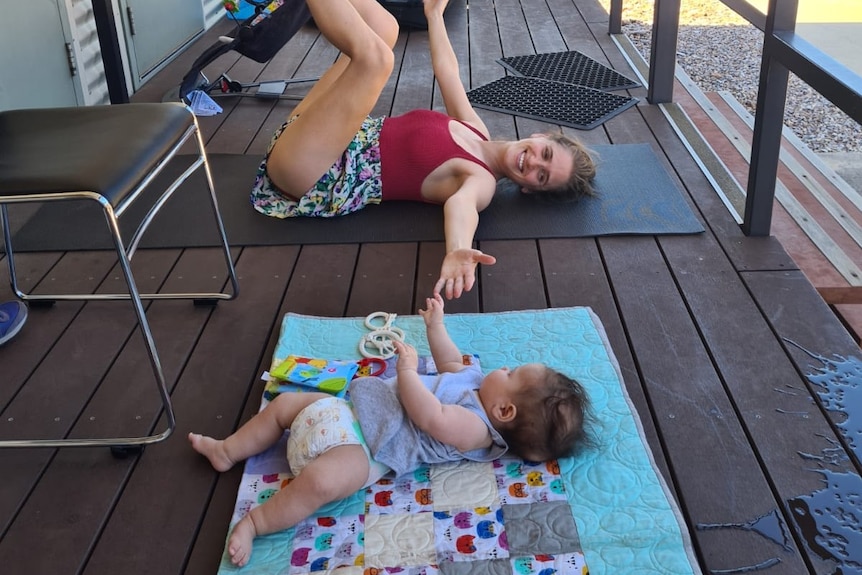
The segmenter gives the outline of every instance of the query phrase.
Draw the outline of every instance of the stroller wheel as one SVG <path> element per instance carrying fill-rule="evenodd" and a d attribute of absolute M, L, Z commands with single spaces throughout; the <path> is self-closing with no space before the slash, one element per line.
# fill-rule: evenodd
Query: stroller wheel
<path fill-rule="evenodd" d="M 236 81 L 231 80 L 223 76 L 220 79 L 220 89 L 222 93 L 237 93 L 242 91 L 243 87 L 241 83 Z"/>

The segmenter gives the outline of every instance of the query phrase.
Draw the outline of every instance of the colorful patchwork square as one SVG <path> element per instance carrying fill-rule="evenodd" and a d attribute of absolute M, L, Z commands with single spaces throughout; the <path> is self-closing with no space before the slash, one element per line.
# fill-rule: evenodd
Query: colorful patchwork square
<path fill-rule="evenodd" d="M 558 463 L 554 461 L 539 463 L 526 462 L 520 459 L 512 457 L 504 457 L 494 462 L 494 471 L 499 491 L 500 501 L 505 504 L 546 502 L 553 501 L 566 501 L 566 494 Z"/>
<path fill-rule="evenodd" d="M 519 575 L 588 575 L 588 570 L 583 553 L 579 552 L 553 555 L 538 555 L 515 557 L 511 558 L 512 574 Z"/>
<path fill-rule="evenodd" d="M 434 527 L 437 545 L 438 564 L 447 561 L 471 561 L 505 558 L 509 556 L 508 547 L 503 522 L 503 515 L 499 507 L 494 510 L 488 507 L 434 512 Z"/>
<path fill-rule="evenodd" d="M 289 573 L 293 574 L 336 569 L 336 568 L 361 564 L 364 550 L 363 542 L 365 535 L 362 515 L 335 516 L 308 518 L 294 527 L 293 550 L 291 556 Z"/>
<path fill-rule="evenodd" d="M 428 512 L 432 511 L 432 504 L 430 470 L 428 466 L 417 469 L 413 473 L 396 476 L 388 475 L 366 489 L 366 514 L 390 514 Z"/>

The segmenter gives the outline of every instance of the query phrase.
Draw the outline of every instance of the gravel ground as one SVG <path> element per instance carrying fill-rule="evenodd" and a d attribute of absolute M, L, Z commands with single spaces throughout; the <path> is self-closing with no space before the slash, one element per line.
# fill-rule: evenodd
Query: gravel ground
<path fill-rule="evenodd" d="M 678 44 L 678 63 L 704 92 L 728 91 L 753 115 L 755 111 L 763 34 L 718 0 L 681 0 L 680 26 Z M 815 152 L 862 152 L 862 127 L 791 73 L 785 112 L 785 124 Z M 653 9 L 653 0 L 623 0 L 623 31 L 645 58 L 649 57 Z M 609 10 L 610 0 L 599 0 L 605 9 Z"/>

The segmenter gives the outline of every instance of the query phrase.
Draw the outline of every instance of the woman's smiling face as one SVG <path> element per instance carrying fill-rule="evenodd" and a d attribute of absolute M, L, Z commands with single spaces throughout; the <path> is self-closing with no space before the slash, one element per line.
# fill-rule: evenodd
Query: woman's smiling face
<path fill-rule="evenodd" d="M 530 138 L 513 142 L 509 149 L 506 158 L 507 177 L 520 186 L 525 193 L 538 192 L 563 188 L 570 178 L 573 167 L 573 160 L 571 152 L 560 144 L 542 135 L 534 135 Z"/>

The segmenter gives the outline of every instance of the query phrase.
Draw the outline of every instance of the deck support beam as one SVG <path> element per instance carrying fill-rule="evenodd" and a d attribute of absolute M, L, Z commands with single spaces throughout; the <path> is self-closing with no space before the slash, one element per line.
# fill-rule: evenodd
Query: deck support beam
<path fill-rule="evenodd" d="M 680 0 L 656 0 L 654 7 L 654 15 L 651 44 L 647 99 L 652 104 L 667 103 L 672 102 L 675 76 L 676 55 L 679 25 Z"/>
<path fill-rule="evenodd" d="M 744 217 L 742 228 L 745 234 L 751 236 L 768 236 L 770 232 L 772 213 L 780 154 L 784 115 L 789 74 L 788 68 L 775 57 L 776 32 L 794 32 L 796 23 L 798 0 L 770 0 L 766 19 L 754 129 Z"/>

